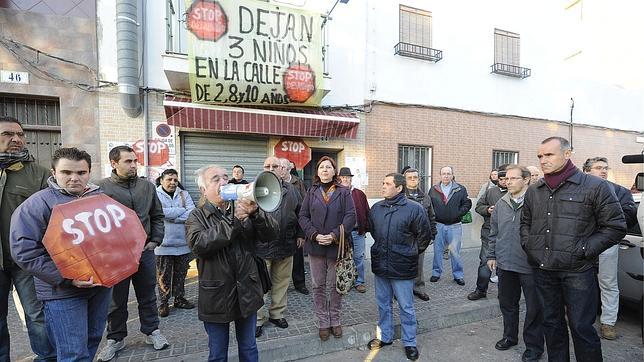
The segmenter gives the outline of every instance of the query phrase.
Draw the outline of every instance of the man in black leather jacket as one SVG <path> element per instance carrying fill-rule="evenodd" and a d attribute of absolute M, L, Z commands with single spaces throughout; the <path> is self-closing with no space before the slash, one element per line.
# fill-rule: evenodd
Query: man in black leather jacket
<path fill-rule="evenodd" d="M 228 348 L 229 323 L 235 321 L 239 359 L 245 361 L 258 361 L 258 353 L 255 336 L 256 312 L 263 304 L 263 288 L 259 277 L 255 254 L 256 243 L 260 240 L 265 241 L 277 239 L 280 229 L 274 218 L 258 208 L 256 203 L 245 200 L 238 201 L 233 211 L 230 203 L 223 200 L 220 194 L 220 187 L 227 184 L 228 176 L 223 168 L 213 165 L 203 167 L 197 170 L 197 183 L 202 194 L 202 199 L 186 221 L 186 234 L 188 242 L 197 259 L 199 285 L 198 304 L 198 317 L 203 323 L 207 333 L 210 353 L 208 360 L 226 360 Z"/>
<path fill-rule="evenodd" d="M 574 165 L 570 159 L 572 152 L 570 144 L 565 138 L 553 137 L 543 140 L 538 150 L 538 156 L 545 178 L 531 186 L 526 193 L 520 228 L 522 246 L 526 252 L 529 264 L 535 269 L 534 277 L 538 295 L 542 298 L 544 309 L 544 321 L 543 325 L 549 359 L 555 361 L 569 361 L 569 347 L 566 318 L 572 334 L 577 361 L 602 361 L 602 355 L 599 337 L 593 325 L 596 319 L 598 286 L 596 265 L 599 254 L 621 240 L 626 235 L 626 224 L 620 205 L 611 187 L 605 180 L 585 174 Z"/>

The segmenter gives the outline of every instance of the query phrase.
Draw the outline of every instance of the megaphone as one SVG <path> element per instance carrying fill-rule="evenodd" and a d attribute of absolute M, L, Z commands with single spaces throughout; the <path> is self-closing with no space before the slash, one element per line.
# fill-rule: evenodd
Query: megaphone
<path fill-rule="evenodd" d="M 229 184 L 220 187 L 220 195 L 224 201 L 232 201 L 240 199 L 246 199 L 257 203 L 258 207 L 267 212 L 275 211 L 281 203 L 282 197 L 282 187 L 279 178 L 271 172 L 263 171 L 256 178 L 254 182 L 247 184 Z"/>

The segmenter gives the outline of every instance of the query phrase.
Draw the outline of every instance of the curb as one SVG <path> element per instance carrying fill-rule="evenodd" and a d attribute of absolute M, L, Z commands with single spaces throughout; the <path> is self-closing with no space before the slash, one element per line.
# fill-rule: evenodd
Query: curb
<path fill-rule="evenodd" d="M 320 341 L 317 333 L 309 333 L 291 337 L 262 341 L 258 343 L 258 348 L 260 360 L 271 361 L 293 361 L 301 359 L 354 348 L 365 350 L 367 342 L 376 337 L 376 330 L 377 320 L 372 323 L 365 323 L 343 327 L 343 337 L 337 339 L 332 337 L 326 342 Z M 442 329 L 495 318 L 501 315 L 497 298 L 474 301 L 459 305 L 451 305 L 440 313 L 426 313 L 422 319 L 418 318 L 417 334 L 421 334 Z M 161 359 L 157 361 L 171 361 L 175 362 L 184 361 L 207 360 L 209 352 L 201 352 L 178 357 Z M 229 360 L 238 362 L 238 355 L 236 347 L 229 349 Z M 394 339 L 400 339 L 400 324 L 396 323 L 394 329 Z"/>

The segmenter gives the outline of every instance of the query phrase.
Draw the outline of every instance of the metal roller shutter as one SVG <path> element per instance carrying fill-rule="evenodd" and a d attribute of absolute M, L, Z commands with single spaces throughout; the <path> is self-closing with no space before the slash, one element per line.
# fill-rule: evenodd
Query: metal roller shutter
<path fill-rule="evenodd" d="M 245 168 L 245 180 L 252 182 L 259 172 L 263 171 L 263 163 L 267 155 L 267 139 L 248 137 L 238 138 L 221 135 L 202 135 L 186 134 L 181 137 L 182 159 L 182 183 L 190 193 L 196 203 L 200 196 L 195 179 L 194 172 L 201 167 L 210 164 L 215 164 L 225 168 L 228 172 L 229 177 L 232 177 L 232 165 L 239 164 Z"/>

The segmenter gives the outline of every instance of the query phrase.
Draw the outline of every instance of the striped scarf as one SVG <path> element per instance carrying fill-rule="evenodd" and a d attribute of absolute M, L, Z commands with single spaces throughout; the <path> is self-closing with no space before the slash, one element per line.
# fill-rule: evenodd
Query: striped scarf
<path fill-rule="evenodd" d="M 8 153 L 0 152 L 0 169 L 5 169 L 16 163 L 31 160 L 31 157 L 28 150 L 25 147 L 21 152 L 15 153 Z"/>

